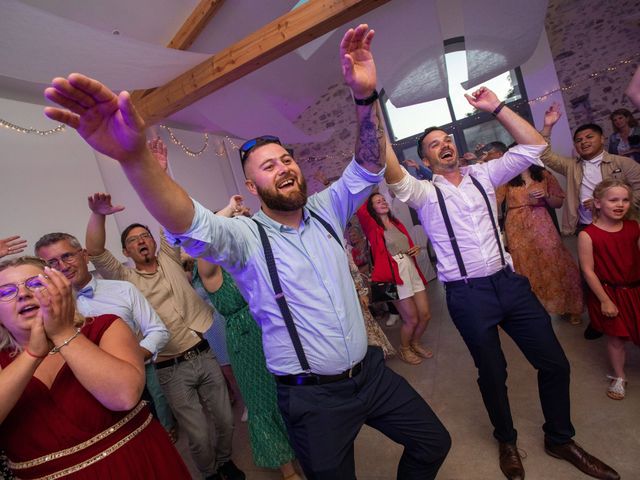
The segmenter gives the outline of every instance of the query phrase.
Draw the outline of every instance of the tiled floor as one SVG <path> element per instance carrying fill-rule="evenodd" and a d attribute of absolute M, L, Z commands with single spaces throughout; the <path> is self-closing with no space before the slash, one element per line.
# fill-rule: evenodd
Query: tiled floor
<path fill-rule="evenodd" d="M 425 343 L 434 350 L 435 357 L 418 366 L 410 366 L 397 359 L 388 360 L 389 366 L 405 377 L 428 402 L 451 433 L 453 446 L 438 476 L 441 480 L 484 480 L 503 479 L 497 461 L 497 445 L 476 384 L 476 373 L 469 354 L 447 313 L 443 289 L 435 280 L 428 285 L 433 318 L 425 336 Z M 612 401 L 605 394 L 607 383 L 605 377 L 608 372 L 604 340 L 588 341 L 583 338 L 584 326 L 575 327 L 554 318 L 553 325 L 571 363 L 572 371 L 571 393 L 572 403 L 572 417 L 577 433 L 575 439 L 589 451 L 616 468 L 624 480 L 640 479 L 640 349 L 628 345 L 627 374 L 629 383 L 626 400 Z M 509 364 L 509 392 L 514 421 L 519 433 L 519 447 L 527 453 L 524 462 L 527 480 L 568 480 L 589 478 L 567 463 L 544 454 L 542 428 L 543 419 L 537 392 L 536 373 L 508 336 L 502 334 L 503 347 Z M 357 480 L 393 480 L 402 448 L 372 429 L 365 426 L 356 440 Z M 247 439 L 247 426 L 238 421 L 234 442 L 234 460 L 246 473 L 249 480 L 275 480 L 281 478 L 277 472 L 262 470 L 253 466 Z M 385 329 L 393 343 L 397 346 L 399 329 L 399 325 Z M 186 438 L 179 441 L 180 451 L 188 458 Z M 236 412 L 238 420 L 241 413 L 239 405 Z"/>

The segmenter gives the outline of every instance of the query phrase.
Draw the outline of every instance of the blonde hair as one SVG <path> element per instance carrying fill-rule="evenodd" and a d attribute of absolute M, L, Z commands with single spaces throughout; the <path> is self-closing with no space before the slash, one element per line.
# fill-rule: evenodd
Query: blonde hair
<path fill-rule="evenodd" d="M 593 192 L 593 199 L 596 200 L 601 200 L 604 196 L 606 192 L 612 188 L 619 187 L 626 189 L 629 195 L 630 207 L 624 217 L 626 219 L 630 217 L 635 211 L 634 191 L 629 184 L 622 180 L 613 178 L 609 178 L 596 185 Z M 598 219 L 600 215 L 599 209 L 595 207 L 595 200 L 594 202 L 592 208 L 592 213 L 594 221 Z"/>
<path fill-rule="evenodd" d="M 29 265 L 34 266 L 44 271 L 44 267 L 46 266 L 46 262 L 40 258 L 32 256 L 22 256 L 16 258 L 0 262 L 0 272 L 1 272 L 9 268 L 13 268 L 25 265 Z M 13 356 L 22 351 L 23 347 L 19 345 L 7 329 L 0 322 L 0 350 L 10 349 L 12 350 L 11 355 Z M 77 327 L 81 327 L 85 324 L 85 319 L 76 309 L 74 319 L 74 325 Z"/>

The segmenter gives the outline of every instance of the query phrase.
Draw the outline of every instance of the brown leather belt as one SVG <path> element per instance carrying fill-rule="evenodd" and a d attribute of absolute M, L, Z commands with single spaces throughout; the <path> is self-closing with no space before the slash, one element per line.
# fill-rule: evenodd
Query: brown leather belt
<path fill-rule="evenodd" d="M 170 359 L 155 363 L 155 368 L 158 369 L 169 367 L 180 363 L 185 361 L 189 361 L 194 359 L 202 352 L 209 350 L 210 346 L 206 340 L 203 340 L 197 344 L 193 347 L 187 350 L 178 356 Z"/>

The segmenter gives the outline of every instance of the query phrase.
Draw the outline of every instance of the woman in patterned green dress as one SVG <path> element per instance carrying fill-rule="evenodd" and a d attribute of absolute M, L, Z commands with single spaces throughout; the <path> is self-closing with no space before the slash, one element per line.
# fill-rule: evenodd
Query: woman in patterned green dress
<path fill-rule="evenodd" d="M 226 337 L 228 353 L 235 376 L 247 409 L 250 440 L 255 464 L 261 467 L 280 469 L 285 480 L 302 480 L 297 474 L 292 463 L 295 455 L 290 445 L 286 428 L 277 405 L 276 386 L 274 378 L 267 370 L 261 339 L 261 329 L 250 314 L 248 306 L 230 275 L 218 266 L 199 259 L 194 272 L 194 284 L 199 283 L 205 288 L 214 306 L 226 320 Z"/>

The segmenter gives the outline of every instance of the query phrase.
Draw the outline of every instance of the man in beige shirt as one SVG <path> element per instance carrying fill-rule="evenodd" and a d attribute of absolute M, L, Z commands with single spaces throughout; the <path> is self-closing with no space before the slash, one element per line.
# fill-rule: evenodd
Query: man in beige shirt
<path fill-rule="evenodd" d="M 179 248 L 171 247 L 161 233 L 160 250 L 156 253 L 157 245 L 147 226 L 135 223 L 126 227 L 121 236 L 123 254 L 133 261 L 135 268 L 123 266 L 105 247 L 105 216 L 121 211 L 124 207 L 112 205 L 110 194 L 95 193 L 88 201 L 92 212 L 87 227 L 86 248 L 97 271 L 105 278 L 131 281 L 140 290 L 154 308 L 169 330 L 171 338 L 159 354 L 155 365 L 159 381 L 179 424 L 187 434 L 192 457 L 205 479 L 245 479 L 244 474 L 231 462 L 231 452 L 233 428 L 233 416 L 225 380 L 214 355 L 202 335 L 212 324 L 212 310 L 197 294 L 186 279 L 182 267 Z"/>
<path fill-rule="evenodd" d="M 548 147 L 540 157 L 544 165 L 567 178 L 566 196 L 561 229 L 563 235 L 570 235 L 577 234 L 585 226 L 591 223 L 591 209 L 593 188 L 601 181 L 610 178 L 620 179 L 630 184 L 636 195 L 640 200 L 640 165 L 630 158 L 611 154 L 605 151 L 603 133 L 601 128 L 594 124 L 586 124 L 577 128 L 573 138 L 575 149 L 578 154 L 578 158 L 565 157 L 553 151 Z M 554 103 L 545 113 L 542 134 L 548 142 L 553 128 L 561 116 L 559 105 Z"/>

